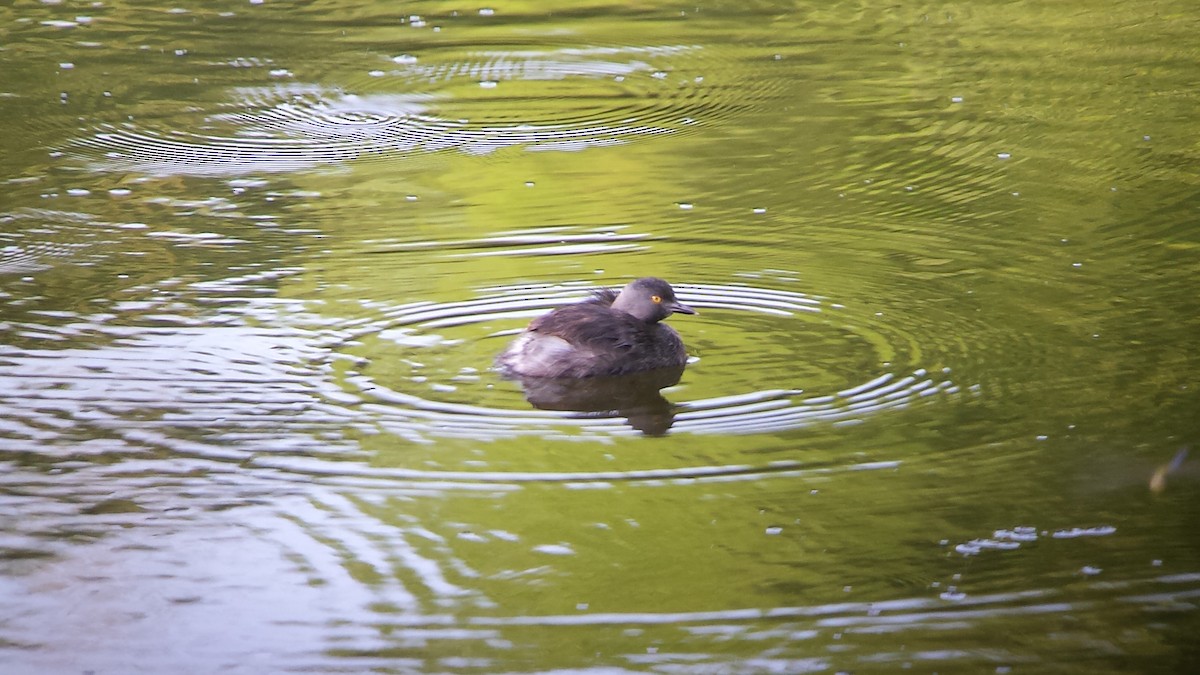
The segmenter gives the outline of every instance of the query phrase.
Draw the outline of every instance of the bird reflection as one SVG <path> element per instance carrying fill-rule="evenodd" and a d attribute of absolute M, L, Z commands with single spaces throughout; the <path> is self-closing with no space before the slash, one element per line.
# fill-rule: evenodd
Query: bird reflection
<path fill-rule="evenodd" d="M 1167 475 L 1179 469 L 1187 458 L 1190 448 L 1189 446 L 1184 446 L 1176 453 L 1171 461 L 1157 468 L 1150 480 L 1149 486 L 1152 492 L 1157 494 L 1163 492 L 1166 488 L 1166 481 Z"/>
<path fill-rule="evenodd" d="M 674 405 L 661 394 L 660 390 L 679 383 L 684 367 L 648 371 L 620 376 L 580 378 L 519 378 L 527 401 L 539 409 L 593 413 L 607 413 L 625 418 L 631 427 L 649 436 L 665 435 L 674 422 Z"/>

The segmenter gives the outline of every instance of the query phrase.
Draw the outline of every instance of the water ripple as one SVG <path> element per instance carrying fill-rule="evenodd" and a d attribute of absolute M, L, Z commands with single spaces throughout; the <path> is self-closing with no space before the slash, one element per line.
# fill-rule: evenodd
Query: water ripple
<path fill-rule="evenodd" d="M 514 146 L 530 151 L 574 151 L 682 131 L 729 116 L 779 86 L 766 79 L 757 91 L 735 82 L 721 82 L 721 73 L 729 69 L 708 61 L 702 48 L 690 45 L 486 50 L 464 56 L 454 50 L 454 60 L 400 55 L 385 69 L 376 69 L 352 91 L 313 84 L 283 82 L 269 86 L 233 88 L 223 110 L 203 111 L 203 120 L 165 120 L 156 128 L 142 120 L 100 124 L 93 134 L 76 140 L 72 146 L 94 169 L 116 171 L 132 170 L 155 175 L 233 175 L 257 172 L 288 172 L 367 157 L 385 160 L 408 154 L 451 150 L 483 155 Z M 701 68 L 711 75 L 686 75 Z"/>
<path fill-rule="evenodd" d="M 338 319 L 307 313 L 301 303 L 262 297 L 262 290 L 295 271 L 284 268 L 183 285 L 171 293 L 151 293 L 154 301 L 118 301 L 105 313 L 27 311 L 27 319 L 5 325 L 9 337 L 0 347 L 0 406 L 4 411 L 0 436 L 13 451 L 47 454 L 57 462 L 97 455 L 131 458 L 168 451 L 178 456 L 251 463 L 301 474 L 353 475 L 352 462 L 377 451 L 368 436 L 392 437 L 425 446 L 440 438 L 479 441 L 531 438 L 603 442 L 645 434 L 677 433 L 724 436 L 783 433 L 816 425 L 859 425 L 878 415 L 959 395 L 961 389 L 946 374 L 922 368 L 869 370 L 846 364 L 851 376 L 825 379 L 849 383 L 825 389 L 795 367 L 792 351 L 753 350 L 750 356 L 736 350 L 694 358 L 680 386 L 654 382 L 652 392 L 662 404 L 646 413 L 605 391 L 598 407 L 547 406 L 528 390 L 489 371 L 492 357 L 527 319 L 586 296 L 594 287 L 585 283 L 508 285 L 482 289 L 475 298 L 454 302 L 415 302 L 397 306 L 366 306 L 368 317 Z M 796 292 L 738 284 L 676 284 L 681 298 L 702 312 L 681 328 L 685 335 L 708 335 L 707 343 L 807 332 L 821 325 L 812 321 L 840 311 L 837 303 Z M 464 460 L 462 472 L 416 468 L 406 463 L 394 472 L 375 466 L 364 477 L 451 483 L 475 481 L 497 484 L 532 480 L 598 484 L 613 481 L 738 480 L 775 473 L 814 471 L 820 467 L 744 462 L 711 465 L 697 456 L 680 467 L 650 466 L 631 472 L 599 472 L 585 464 L 538 471 L 511 471 Z M 220 303 L 219 321 L 197 320 L 177 310 L 192 295 L 195 302 Z M 742 372 L 740 379 L 719 376 L 726 367 Z M 136 285 L 125 292 L 136 299 L 142 292 Z"/>
<path fill-rule="evenodd" d="M 681 483 L 689 484 L 712 482 L 753 481 L 768 477 L 795 477 L 849 471 L 865 471 L 897 468 L 901 463 L 897 461 L 866 462 L 835 467 L 821 467 L 795 461 L 781 461 L 763 465 L 727 465 L 617 471 L 469 471 L 431 470 L 379 467 L 357 467 L 344 463 L 336 465 L 298 457 L 272 456 L 258 456 L 249 461 L 252 466 L 284 470 L 298 474 L 328 476 L 336 479 L 357 478 L 381 479 L 419 484 L 438 483 L 441 488 L 469 489 L 471 485 L 510 489 L 525 483 L 557 483 L 596 486 L 615 482 L 648 484 Z"/>
<path fill-rule="evenodd" d="M 400 243 L 380 243 L 370 252 L 381 254 L 414 251 L 430 251 L 439 259 L 580 254 L 595 254 L 642 250 L 647 248 L 644 242 L 652 237 L 646 233 L 623 232 L 629 226 L 618 226 L 589 229 L 561 226 L 554 226 L 497 233 L 491 236 L 467 239 L 426 240 Z"/>
<path fill-rule="evenodd" d="M 116 229 L 88 214 L 45 209 L 24 209 L 0 214 L 0 274 L 28 274 L 48 269 L 58 262 L 64 261 L 86 266 L 102 261 L 117 248 Z"/>
<path fill-rule="evenodd" d="M 381 311 L 387 317 L 364 329 L 357 339 L 374 338 L 402 351 L 390 357 L 386 345 L 372 350 L 371 360 L 346 373 L 342 384 L 363 401 L 362 409 L 370 412 L 381 430 L 425 443 L 433 436 L 482 440 L 524 436 L 549 436 L 579 440 L 638 434 L 640 429 L 618 399 L 597 409 L 533 409 L 526 403 L 496 393 L 494 379 L 477 376 L 489 364 L 460 361 L 465 352 L 489 359 L 519 327 L 511 327 L 516 319 L 527 319 L 585 296 L 593 287 L 584 284 L 499 286 L 485 289 L 481 298 L 451 303 L 414 303 Z M 663 404 L 672 432 L 731 435 L 785 432 L 820 423 L 843 425 L 861 423 L 871 415 L 915 405 L 934 396 L 959 394 L 961 388 L 946 377 L 948 369 L 935 373 L 919 367 L 907 372 L 877 372 L 850 386 L 826 392 L 807 392 L 799 386 L 758 388 Z M 679 297 L 701 311 L 700 320 L 734 322 L 744 332 L 760 329 L 784 333 L 812 326 L 796 322 L 798 317 L 837 311 L 837 305 L 800 293 L 742 285 L 676 284 Z M 775 381 L 787 377 L 789 352 L 766 352 L 749 364 L 732 355 L 733 367 L 755 369 L 741 377 L 742 382 Z M 410 363 L 409 376 L 398 376 L 393 368 L 381 364 Z M 705 388 L 698 377 L 686 379 L 682 392 Z M 768 317 L 759 325 L 739 319 L 747 313 Z M 753 343 L 756 335 L 740 336 Z M 668 388 L 668 399 L 678 392 Z"/>

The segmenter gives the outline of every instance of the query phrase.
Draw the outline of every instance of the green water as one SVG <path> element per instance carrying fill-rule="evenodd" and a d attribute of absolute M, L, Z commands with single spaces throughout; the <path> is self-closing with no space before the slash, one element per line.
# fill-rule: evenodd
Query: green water
<path fill-rule="evenodd" d="M 1196 667 L 1200 587 L 1196 438 L 1200 182 L 1197 107 L 1200 16 L 1189 3 L 755 4 L 270 3 L 21 3 L 0 9 L 0 591 L 0 663 L 5 673 L 262 672 L 1188 672 Z M 533 315 L 645 274 L 665 277 L 700 315 L 671 317 L 693 357 L 651 432 L 617 400 L 611 412 L 542 409 L 522 386 L 491 371 L 492 358 Z"/>

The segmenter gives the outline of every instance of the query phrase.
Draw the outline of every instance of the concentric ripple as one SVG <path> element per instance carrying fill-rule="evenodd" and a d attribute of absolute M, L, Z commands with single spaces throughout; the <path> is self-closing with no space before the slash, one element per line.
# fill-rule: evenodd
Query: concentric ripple
<path fill-rule="evenodd" d="M 498 232 L 486 237 L 451 239 L 430 239 L 412 242 L 370 242 L 379 246 L 371 252 L 383 254 L 413 251 L 431 251 L 439 262 L 446 259 L 465 258 L 532 256 L 614 253 L 642 250 L 648 247 L 642 242 L 652 237 L 647 233 L 628 232 L 629 226 L 622 225 L 596 228 L 585 228 L 562 226 L 544 227 Z"/>
<path fill-rule="evenodd" d="M 738 81 L 721 82 L 723 69 L 705 61 L 702 47 L 691 45 L 493 50 L 417 57 L 406 53 L 367 70 L 361 83 L 345 76 L 341 87 L 286 82 L 271 86 L 231 88 L 229 101 L 216 110 L 199 111 L 203 119 L 163 120 L 157 129 L 135 114 L 132 121 L 101 124 L 94 133 L 71 144 L 94 169 L 118 171 L 132 170 L 155 175 L 236 175 L 255 172 L 289 172 L 365 158 L 387 159 L 410 154 L 452 150 L 470 154 L 485 154 L 516 146 L 531 151 L 576 151 L 680 131 L 724 118 L 778 86 L 769 79 L 749 91 Z"/>
<path fill-rule="evenodd" d="M 104 237 L 105 232 L 96 226 L 96 218 L 83 213 L 37 209 L 28 209 L 0 214 L 0 274 L 27 274 L 48 269 L 54 262 L 69 261 L 85 265 L 104 259 L 97 251 L 108 248 L 113 242 Z"/>
<path fill-rule="evenodd" d="M 582 439 L 640 434 L 638 426 L 618 400 L 611 409 L 537 409 L 517 397 L 518 383 L 497 383 L 495 376 L 483 376 L 493 354 L 531 318 L 557 306 L 585 297 L 591 285 L 567 284 L 492 287 L 477 299 L 453 303 L 416 303 L 386 310 L 386 320 L 375 322 L 359 340 L 373 340 L 371 361 L 362 369 L 346 372 L 343 385 L 360 397 L 380 429 L 421 442 L 437 436 L 486 440 L 530 435 Z M 703 368 L 693 362 L 681 388 L 664 390 L 671 432 L 701 434 L 750 434 L 788 431 L 819 423 L 857 424 L 877 414 L 914 405 L 937 394 L 958 394 L 961 388 L 945 377 L 949 370 L 934 372 L 918 366 L 910 370 L 863 373 L 861 381 L 829 392 L 807 392 L 799 381 L 788 387 L 751 388 L 693 399 L 685 397 L 690 390 L 703 390 Z M 738 326 L 741 331 L 801 332 L 814 326 L 802 318 L 840 310 L 836 304 L 795 292 L 738 285 L 676 284 L 679 297 L 700 311 L 700 320 Z M 779 372 L 790 373 L 789 364 L 768 352 L 760 356 L 747 380 L 775 383 Z M 764 316 L 765 322 L 746 321 L 746 315 Z M 683 332 L 699 333 L 694 322 Z"/>

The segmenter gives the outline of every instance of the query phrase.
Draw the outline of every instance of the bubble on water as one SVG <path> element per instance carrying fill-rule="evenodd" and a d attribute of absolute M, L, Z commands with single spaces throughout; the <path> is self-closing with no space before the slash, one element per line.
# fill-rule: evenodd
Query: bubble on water
<path fill-rule="evenodd" d="M 966 594 L 958 590 L 954 587 L 952 587 L 938 596 L 943 600 L 950 601 L 960 601 L 966 599 Z"/>

